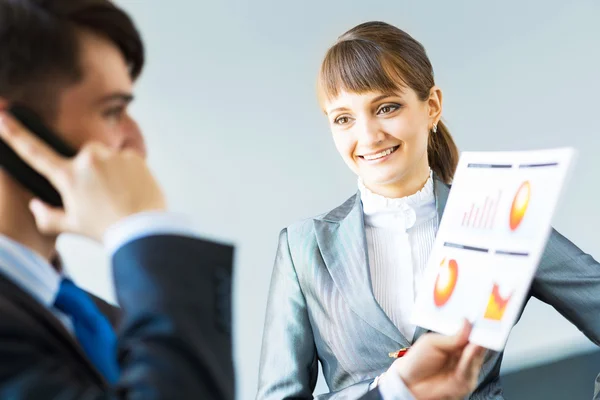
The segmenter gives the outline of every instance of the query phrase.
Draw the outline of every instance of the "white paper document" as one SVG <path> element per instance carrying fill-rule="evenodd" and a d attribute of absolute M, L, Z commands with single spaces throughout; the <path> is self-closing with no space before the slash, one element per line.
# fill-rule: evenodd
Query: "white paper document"
<path fill-rule="evenodd" d="M 551 221 L 575 154 L 573 148 L 516 152 L 468 152 L 462 153 L 431 255 L 426 268 L 423 284 L 419 289 L 411 322 L 427 329 L 449 335 L 458 332 L 465 317 L 474 324 L 470 341 L 497 351 L 503 350 L 511 329 L 519 316 L 551 230 Z"/>

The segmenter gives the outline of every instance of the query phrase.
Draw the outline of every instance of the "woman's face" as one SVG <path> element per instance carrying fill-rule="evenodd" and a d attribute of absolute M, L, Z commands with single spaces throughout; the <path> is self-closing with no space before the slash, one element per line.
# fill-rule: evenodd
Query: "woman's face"
<path fill-rule="evenodd" d="M 408 88 L 392 93 L 371 92 L 359 93 L 340 92 L 338 97 L 324 103 L 336 147 L 349 168 L 359 176 L 367 187 L 374 192 L 387 197 L 402 197 L 412 194 L 421 189 L 429 174 L 429 168 L 427 154 L 428 137 L 433 126 L 439 121 L 441 114 L 441 91 L 434 86 L 428 100 L 421 101 L 414 90 Z"/>

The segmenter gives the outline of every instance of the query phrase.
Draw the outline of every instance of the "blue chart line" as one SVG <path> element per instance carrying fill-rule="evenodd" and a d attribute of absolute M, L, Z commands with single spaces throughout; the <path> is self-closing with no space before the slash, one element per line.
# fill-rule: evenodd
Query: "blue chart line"
<path fill-rule="evenodd" d="M 495 253 L 501 255 L 508 255 L 513 256 L 528 257 L 529 255 L 529 253 L 525 252 L 520 252 L 501 250 L 496 250 Z"/>
<path fill-rule="evenodd" d="M 459 249 L 472 251 L 488 253 L 489 249 L 471 246 L 453 243 L 449 242 L 445 242 L 444 245 L 446 247 L 458 248 Z"/>

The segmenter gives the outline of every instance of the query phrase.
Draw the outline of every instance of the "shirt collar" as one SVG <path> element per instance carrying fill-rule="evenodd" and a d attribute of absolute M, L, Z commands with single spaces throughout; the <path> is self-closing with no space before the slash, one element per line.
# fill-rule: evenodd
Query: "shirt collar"
<path fill-rule="evenodd" d="M 30 249 L 15 241 L 3 235 L 0 235 L 0 272 L 20 287 L 47 307 L 52 307 L 59 289 L 62 278 L 60 274 L 54 269 L 48 261 L 41 256 Z"/>
<path fill-rule="evenodd" d="M 398 198 L 388 198 L 375 193 L 368 189 L 359 177 L 358 183 L 366 225 L 376 227 L 387 227 L 407 230 L 420 223 L 436 216 L 434 188 L 433 181 L 433 175 L 431 171 L 429 178 L 421 190 L 409 196 Z"/>

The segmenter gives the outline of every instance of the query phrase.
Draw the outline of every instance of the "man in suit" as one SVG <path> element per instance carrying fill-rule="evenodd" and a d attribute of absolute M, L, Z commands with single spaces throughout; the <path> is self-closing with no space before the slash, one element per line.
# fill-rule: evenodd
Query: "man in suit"
<path fill-rule="evenodd" d="M 202 398 L 233 399 L 233 374 L 229 325 L 229 287 L 233 248 L 195 238 L 186 225 L 166 212 L 162 193 L 139 154 L 132 151 L 115 151 L 102 144 L 85 146 L 74 160 L 61 158 L 33 136 L 26 134 L 19 125 L 6 114 L 1 113 L 0 134 L 28 163 L 48 177 L 61 194 L 65 205 L 64 210 L 53 208 L 38 201 L 30 202 L 31 216 L 43 234 L 52 235 L 67 231 L 83 235 L 103 243 L 112 256 L 117 294 L 124 311 L 118 341 L 107 322 L 87 295 L 68 280 L 60 277 L 41 253 L 3 235 L 0 243 L 0 398 L 23 399 L 55 398 L 68 399 L 125 398 Z"/>
<path fill-rule="evenodd" d="M 114 160 L 102 160 L 103 170 L 93 174 L 97 179 L 62 193 L 66 211 L 48 208 L 38 202 L 31 203 L 33 195 L 0 166 L 0 399 L 191 398 L 232 399 L 234 392 L 230 323 L 230 283 L 233 247 L 197 239 L 185 223 L 165 212 L 162 195 L 142 162 L 146 151 L 141 133 L 126 109 L 132 98 L 132 87 L 144 64 L 144 49 L 139 35 L 129 16 L 106 0 L 0 0 L 0 110 L 15 102 L 30 107 L 73 148 L 81 149 L 91 142 L 102 144 L 101 155 L 125 152 Z M 122 310 L 118 340 L 110 324 L 119 318 L 113 307 L 86 294 L 64 276 L 56 259 L 56 235 L 67 230 L 102 240 L 114 263 L 115 287 Z M 82 151 L 78 166 L 97 162 L 95 149 Z M 11 133 L 11 120 L 5 114 L 3 131 Z M 57 225 L 57 221 L 69 221 L 75 225 Z M 33 160 L 43 160 L 39 153 Z"/>
<path fill-rule="evenodd" d="M 230 322 L 230 287 L 233 247 L 197 239 L 189 225 L 166 212 L 163 195 L 144 162 L 145 150 L 141 133 L 127 111 L 134 81 L 142 70 L 144 55 L 140 36 L 128 16 L 107 0 L 0 0 L 0 111 L 15 101 L 33 109 L 71 146 L 80 151 L 75 159 L 65 159 L 51 151 L 5 112 L 0 112 L 0 137 L 37 171 L 48 178 L 62 196 L 64 210 L 42 203 L 0 167 L 0 349 L 0 398 L 23 399 L 53 398 L 70 399 L 124 398 L 231 399 L 234 393 Z M 458 398 L 473 387 L 481 361 L 476 348 L 468 345 L 465 331 L 453 338 L 431 335 L 413 347 L 406 358 L 398 361 L 393 376 L 381 380 L 391 396 L 408 399 L 437 387 L 445 398 Z M 63 275 L 55 250 L 57 236 L 63 232 L 77 233 L 102 242 L 112 258 L 117 296 L 123 312 L 120 316 L 109 305 L 85 293 Z M 367 396 L 378 398 L 383 394 L 377 388 Z M 118 338 L 112 329 L 120 318 Z"/>

